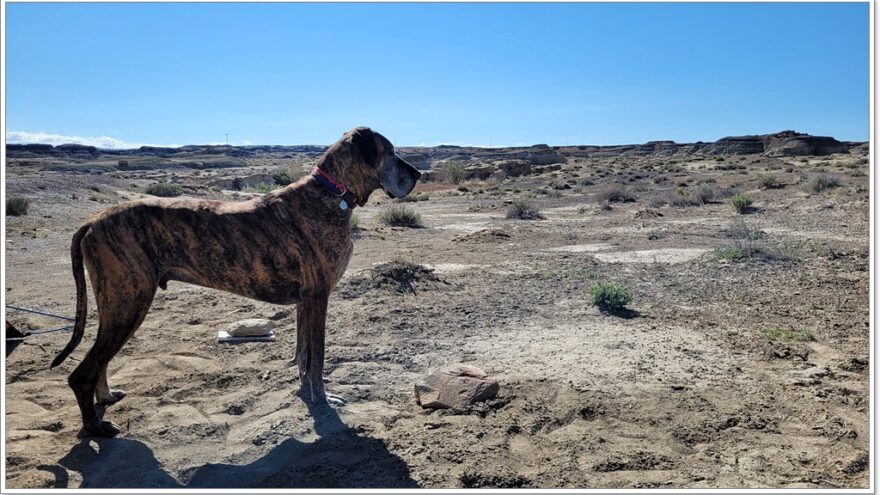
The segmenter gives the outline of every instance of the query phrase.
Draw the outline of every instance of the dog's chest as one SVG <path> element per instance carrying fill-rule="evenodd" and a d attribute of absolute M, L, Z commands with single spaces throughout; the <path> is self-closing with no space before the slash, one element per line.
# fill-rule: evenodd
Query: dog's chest
<path fill-rule="evenodd" d="M 353 252 L 353 242 L 350 238 L 346 245 L 338 254 L 337 262 L 335 268 L 333 275 L 333 286 L 335 287 L 341 279 L 346 270 Z"/>

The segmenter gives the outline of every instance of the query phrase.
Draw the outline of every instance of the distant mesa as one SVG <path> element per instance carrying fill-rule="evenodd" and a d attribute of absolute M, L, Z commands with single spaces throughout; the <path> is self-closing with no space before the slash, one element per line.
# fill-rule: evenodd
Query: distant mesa
<path fill-rule="evenodd" d="M 847 152 L 851 147 L 862 146 L 866 143 L 842 142 L 831 137 L 817 136 L 787 130 L 772 134 L 724 137 L 714 142 L 679 143 L 669 140 L 650 141 L 643 144 L 600 146 L 593 145 L 553 146 L 538 144 L 523 147 L 485 148 L 444 144 L 436 147 L 399 147 L 398 152 L 420 170 L 428 170 L 444 163 L 459 162 L 472 165 L 476 162 L 504 161 L 506 172 L 511 175 L 526 173 L 529 167 L 551 170 L 572 157 L 591 158 L 641 156 L 664 156 L 675 157 L 745 155 L 784 156 L 811 156 Z M 14 159 L 52 158 L 62 160 L 78 161 L 125 159 L 129 157 L 152 157 L 164 160 L 202 162 L 212 156 L 237 160 L 273 154 L 295 156 L 318 157 L 326 150 L 326 146 L 314 145 L 269 145 L 253 146 L 207 145 L 189 145 L 175 148 L 144 146 L 137 149 L 104 149 L 76 144 L 51 145 L 45 144 L 6 144 L 7 157 Z M 489 170 L 473 171 L 477 175 L 486 175 Z"/>
<path fill-rule="evenodd" d="M 813 136 L 790 130 L 774 133 L 776 134 L 732 137 L 725 137 L 711 144 L 710 148 L 714 154 L 748 154 L 763 153 L 774 156 L 795 156 L 824 155 L 849 151 L 849 146 L 831 137 Z"/>

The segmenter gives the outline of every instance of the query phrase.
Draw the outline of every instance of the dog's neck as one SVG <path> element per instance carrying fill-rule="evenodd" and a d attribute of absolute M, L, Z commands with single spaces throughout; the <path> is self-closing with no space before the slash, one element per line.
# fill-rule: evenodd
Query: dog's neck
<path fill-rule="evenodd" d="M 335 178 L 359 198 L 361 205 L 365 204 L 370 194 L 381 186 L 376 180 L 374 184 L 368 183 L 359 174 L 355 174 L 350 170 L 352 159 L 338 159 L 335 155 L 343 150 L 339 150 L 335 153 L 328 153 L 317 162 L 317 167 Z"/>
<path fill-rule="evenodd" d="M 348 225 L 352 210 L 351 208 L 342 209 L 339 205 L 340 199 L 330 192 L 310 174 L 284 188 L 272 192 L 262 198 L 262 205 L 282 205 L 289 215 L 296 215 L 319 216 L 340 224 Z"/>

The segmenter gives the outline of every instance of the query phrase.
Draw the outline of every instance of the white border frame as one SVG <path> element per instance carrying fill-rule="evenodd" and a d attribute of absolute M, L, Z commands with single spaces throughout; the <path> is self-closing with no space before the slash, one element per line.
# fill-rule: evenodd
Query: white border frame
<path fill-rule="evenodd" d="M 867 489 L 642 489 L 423 489 L 416 490 L 406 489 L 189 489 L 89 489 L 77 488 L 55 489 L 6 489 L 6 448 L 5 339 L 0 339 L 4 365 L 0 371 L 2 380 L 3 396 L 0 408 L 2 419 L 3 442 L 0 448 L 3 460 L 0 470 L 2 493 L 36 493 L 55 492 L 132 494 L 137 493 L 365 493 L 373 494 L 390 493 L 490 493 L 494 492 L 543 493 L 786 493 L 874 493 L 876 487 L 875 450 L 876 429 L 875 376 L 876 345 L 875 334 L 875 253 L 877 176 L 875 169 L 877 162 L 875 113 L 876 73 L 876 1 L 840 0 L 831 3 L 867 3 L 869 10 L 869 108 L 870 217 L 870 290 L 870 377 L 869 381 L 870 449 L 869 485 Z M 0 168 L 3 178 L 0 188 L 0 196 L 6 197 L 6 30 L 6 6 L 10 3 L 122 3 L 118 0 L 90 0 L 86 2 L 79 2 L 68 0 L 33 0 L 20 2 L 0 0 L 2 4 L 3 40 L 0 55 L 0 108 L 2 112 L 2 120 L 0 142 Z M 0 298 L 5 318 L 6 255 L 5 248 L 6 234 L 5 201 L 0 207 L 3 211 L 0 254 L 3 265 L 0 269 L 4 290 L 0 291 Z M 597 3 L 715 3 L 715 0 L 666 2 L 661 0 L 642 0 L 638 2 L 629 2 L 618 0 L 605 0 Z M 184 2 L 159 0 L 145 3 L 247 3 L 243 2 L 204 0 L 188 0 Z M 397 3 L 396 0 L 347 0 L 339 3 Z M 536 3 L 532 0 L 485 0 L 477 3 Z M 784 0 L 778 3 L 830 3 L 820 0 Z M 264 0 L 260 3 L 313 3 L 309 0 L 303 2 L 286 2 L 282 0 Z M 593 3 L 577 0 L 556 0 L 548 3 Z M 732 3 L 764 3 L 757 0 L 740 0 Z M 418 3 L 434 3 L 422 0 L 409 0 Z"/>

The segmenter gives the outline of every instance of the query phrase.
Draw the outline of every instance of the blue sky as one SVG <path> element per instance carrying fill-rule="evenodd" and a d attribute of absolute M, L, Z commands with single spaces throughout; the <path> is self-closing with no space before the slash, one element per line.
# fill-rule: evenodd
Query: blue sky
<path fill-rule="evenodd" d="M 868 140 L 869 32 L 868 4 L 226 4 L 97 4 L 6 4 L 7 140 L 57 143 L 77 140 L 109 147 L 224 142 L 226 132 L 233 144 L 329 144 L 354 125 L 369 125 L 400 145 L 622 144 L 667 139 L 685 142 L 790 129 L 849 140 Z"/>

